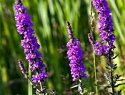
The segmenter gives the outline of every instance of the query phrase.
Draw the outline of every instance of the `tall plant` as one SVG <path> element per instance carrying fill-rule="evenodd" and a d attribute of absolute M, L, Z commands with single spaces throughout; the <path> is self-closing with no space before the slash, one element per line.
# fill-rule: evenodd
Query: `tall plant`
<path fill-rule="evenodd" d="M 97 24 L 99 25 L 100 36 L 99 34 L 100 40 L 100 42 L 94 40 L 94 39 L 92 35 L 92 30 L 88 35 L 89 40 L 91 43 L 94 49 L 94 53 L 98 56 L 105 56 L 107 60 L 107 67 L 106 67 L 108 71 L 108 73 L 105 73 L 105 76 L 109 84 L 107 87 L 109 87 L 113 90 L 109 93 L 112 95 L 120 95 L 121 91 L 116 91 L 115 88 L 120 85 L 115 83 L 118 81 L 119 81 L 119 79 L 121 75 L 117 74 L 114 74 L 114 70 L 116 70 L 117 66 L 118 65 L 113 63 L 113 59 L 114 59 L 118 56 L 116 55 L 115 57 L 114 53 L 114 49 L 116 48 L 114 44 L 115 39 L 116 41 L 116 36 L 113 34 L 114 30 L 113 26 L 113 22 L 110 9 L 108 6 L 108 4 L 106 0 L 93 0 L 93 5 L 98 12 L 98 20 Z"/>

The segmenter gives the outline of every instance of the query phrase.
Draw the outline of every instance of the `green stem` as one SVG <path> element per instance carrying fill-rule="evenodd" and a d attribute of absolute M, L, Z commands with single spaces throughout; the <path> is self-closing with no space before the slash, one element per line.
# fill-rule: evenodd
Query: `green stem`
<path fill-rule="evenodd" d="M 115 95 L 114 83 L 113 78 L 113 71 L 111 71 L 111 83 L 112 91 L 113 95 Z"/>
<path fill-rule="evenodd" d="M 109 53 L 108 57 L 107 55 L 108 59 L 108 63 L 110 67 L 110 73 L 109 71 L 110 75 L 110 79 L 111 83 L 110 83 L 112 90 L 112 94 L 115 95 L 115 89 L 113 88 L 115 88 L 114 84 L 113 75 L 113 66 L 112 59 L 110 54 L 111 54 L 113 53 L 110 51 L 112 53 Z"/>
<path fill-rule="evenodd" d="M 95 54 L 93 52 L 93 56 L 94 60 L 93 59 L 94 63 L 93 61 L 94 65 L 94 73 L 95 79 L 95 83 L 97 86 L 97 80 L 96 82 L 97 78 L 96 74 L 97 76 L 96 71 L 96 67 L 95 58 Z M 96 91 L 96 95 L 98 95 L 98 88 L 96 85 Z"/>
<path fill-rule="evenodd" d="M 32 85 L 30 84 L 30 80 L 28 80 L 28 95 L 32 95 Z M 28 70 L 29 79 L 30 78 L 31 78 L 32 75 L 30 70 Z M 30 69 L 30 64 L 29 67 Z"/>

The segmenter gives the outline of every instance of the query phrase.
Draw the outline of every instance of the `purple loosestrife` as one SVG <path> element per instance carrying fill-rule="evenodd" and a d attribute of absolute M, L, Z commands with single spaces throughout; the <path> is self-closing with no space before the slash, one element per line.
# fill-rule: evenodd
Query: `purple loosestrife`
<path fill-rule="evenodd" d="M 68 58 L 70 62 L 69 66 L 71 67 L 71 72 L 73 79 L 73 81 L 75 81 L 79 79 L 81 79 L 81 77 L 87 78 L 85 77 L 87 77 L 85 73 L 85 69 L 83 59 L 84 57 L 82 53 L 82 49 L 80 45 L 80 41 L 78 39 L 74 38 L 72 29 L 71 28 L 70 24 L 67 20 L 66 22 L 67 28 L 68 29 L 68 33 L 70 41 L 68 42 L 66 46 L 69 48 L 67 53 L 68 57 Z"/>
<path fill-rule="evenodd" d="M 98 12 L 98 20 L 100 35 L 99 34 L 100 38 L 100 44 L 98 41 L 94 41 L 92 36 L 92 31 L 90 31 L 91 33 L 88 34 L 89 41 L 90 41 L 94 48 L 94 51 L 96 55 L 101 56 L 105 56 L 107 59 L 107 67 L 106 65 L 108 72 L 108 74 L 105 73 L 105 76 L 107 80 L 108 78 L 108 83 L 110 83 L 110 86 L 112 90 L 112 92 L 110 92 L 110 94 L 115 95 L 116 95 L 117 92 L 115 91 L 115 87 L 119 87 L 115 85 L 117 84 L 116 83 L 117 79 L 121 78 L 119 77 L 116 78 L 116 76 L 121 76 L 119 75 L 113 75 L 114 70 L 117 68 L 117 64 L 113 64 L 112 60 L 118 56 L 114 56 L 114 52 L 113 51 L 115 47 L 114 42 L 116 40 L 116 36 L 113 33 L 114 29 L 113 28 L 113 23 L 111 14 L 110 10 L 108 6 L 108 4 L 106 0 L 93 0 L 93 5 Z"/>
<path fill-rule="evenodd" d="M 31 27 L 33 26 L 33 22 L 32 24 L 30 17 L 26 12 L 27 8 L 23 6 L 22 2 L 20 1 L 22 0 L 16 0 L 15 7 L 16 12 L 15 16 L 15 20 L 18 22 L 16 24 L 17 30 L 19 33 L 20 34 L 24 36 L 24 38 L 25 39 L 21 40 L 21 43 L 24 48 L 24 52 L 26 56 L 26 58 L 30 64 L 30 70 L 32 71 L 36 71 L 36 74 L 32 75 L 32 80 L 34 83 L 39 82 L 41 82 L 48 77 L 48 74 L 47 73 L 45 64 L 43 64 L 43 61 L 41 59 L 42 55 L 41 53 L 37 51 L 40 47 L 40 46 L 37 41 L 37 39 L 34 35 L 34 31 Z"/>
<path fill-rule="evenodd" d="M 98 12 L 98 20 L 100 35 L 99 34 L 100 38 L 100 44 L 98 41 L 94 41 L 91 34 L 87 35 L 89 36 L 89 39 L 94 48 L 94 51 L 96 55 L 101 56 L 103 55 L 106 56 L 110 53 L 109 52 L 115 48 L 114 43 L 114 42 L 116 39 L 115 35 L 113 33 L 114 29 L 113 28 L 113 23 L 110 10 L 108 6 L 108 4 L 106 0 L 93 0 L 93 5 Z"/>

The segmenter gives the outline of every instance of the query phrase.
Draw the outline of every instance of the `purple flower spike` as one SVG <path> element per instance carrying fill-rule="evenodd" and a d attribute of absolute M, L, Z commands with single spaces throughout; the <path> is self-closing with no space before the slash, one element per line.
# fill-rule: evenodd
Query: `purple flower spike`
<path fill-rule="evenodd" d="M 16 0 L 15 7 L 16 12 L 15 16 L 15 20 L 18 22 L 16 24 L 17 30 L 19 33 L 20 34 L 24 36 L 24 38 L 21 42 L 21 43 L 24 48 L 24 52 L 26 56 L 26 58 L 30 64 L 30 70 L 36 70 L 37 73 L 35 73 L 37 74 L 32 76 L 32 81 L 35 82 L 39 82 L 43 80 L 48 77 L 46 70 L 45 71 L 46 66 L 44 65 L 42 60 L 41 59 L 42 55 L 41 53 L 37 51 L 40 47 L 40 46 L 37 41 L 37 38 L 32 34 L 34 34 L 34 30 L 30 27 L 34 25 L 33 24 L 31 21 L 30 17 L 26 12 L 27 8 L 23 6 L 22 2 L 20 1 L 22 0 Z"/>
<path fill-rule="evenodd" d="M 85 69 L 83 59 L 84 57 L 82 53 L 82 49 L 80 45 L 80 41 L 78 39 L 74 38 L 72 29 L 71 28 L 70 24 L 67 20 L 66 22 L 68 30 L 69 37 L 70 41 L 68 42 L 66 46 L 69 48 L 67 53 L 68 57 L 68 58 L 70 62 L 69 66 L 71 67 L 71 72 L 73 79 L 73 81 L 75 81 L 81 78 L 82 77 L 86 78 L 87 77 L 85 73 L 86 70 Z"/>
<path fill-rule="evenodd" d="M 109 7 L 108 8 L 108 4 L 106 0 L 93 0 L 93 5 L 98 12 L 98 20 L 100 35 L 99 34 L 100 38 L 100 43 L 96 41 L 93 41 L 93 43 L 92 42 L 93 39 L 90 39 L 91 34 L 90 36 L 90 34 L 88 35 L 89 37 L 88 37 L 91 43 L 92 44 L 93 44 L 94 50 L 95 54 L 100 56 L 104 55 L 105 56 L 109 54 L 110 50 L 113 50 L 115 48 L 114 43 L 114 42 L 116 39 L 116 37 L 113 33 L 114 29 L 113 28 L 113 23 Z"/>

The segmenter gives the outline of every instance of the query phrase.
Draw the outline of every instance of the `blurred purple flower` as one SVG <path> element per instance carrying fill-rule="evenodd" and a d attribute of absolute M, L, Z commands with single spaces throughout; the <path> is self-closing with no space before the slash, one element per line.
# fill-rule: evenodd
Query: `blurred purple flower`
<path fill-rule="evenodd" d="M 69 22 L 67 20 L 66 22 L 68 30 L 69 37 L 70 41 L 68 42 L 66 46 L 69 48 L 67 53 L 68 57 L 68 58 L 70 62 L 69 66 L 71 67 L 71 72 L 73 79 L 73 81 L 77 81 L 76 80 L 81 78 L 82 77 L 86 78 L 87 77 L 85 73 L 86 70 L 85 69 L 83 59 L 84 57 L 82 53 L 82 49 L 80 45 L 80 41 L 77 39 L 73 37 L 73 33 Z"/>
<path fill-rule="evenodd" d="M 20 34 L 24 36 L 24 38 L 25 39 L 21 40 L 21 43 L 24 48 L 24 53 L 26 54 L 26 58 L 30 64 L 30 70 L 34 71 L 35 69 L 37 73 L 35 73 L 37 74 L 32 76 L 32 80 L 35 82 L 41 81 L 48 77 L 46 70 L 45 71 L 46 66 L 44 65 L 42 60 L 41 59 L 42 55 L 41 53 L 37 51 L 40 47 L 40 46 L 37 41 L 37 38 L 32 34 L 34 34 L 34 30 L 30 27 L 33 26 L 33 22 L 32 24 L 30 16 L 26 13 L 27 8 L 23 6 L 22 2 L 20 1 L 22 0 L 16 0 L 15 9 L 16 13 L 15 15 L 15 19 L 17 22 L 16 24 L 17 30 L 19 33 Z"/>
<path fill-rule="evenodd" d="M 114 42 L 116 39 L 116 37 L 113 33 L 114 29 L 113 28 L 113 23 L 109 7 L 108 8 L 108 4 L 106 0 L 93 0 L 93 5 L 98 12 L 98 20 L 100 35 L 99 34 L 100 38 L 100 43 L 102 44 L 100 44 L 96 41 L 95 41 L 92 43 L 90 44 L 93 44 L 94 48 L 94 50 L 95 54 L 100 56 L 109 54 L 109 51 L 115 48 L 114 43 Z M 90 39 L 88 40 L 93 40 L 94 39 Z M 90 34 L 89 36 L 91 36 Z M 93 41 L 89 41 L 91 42 Z"/>

